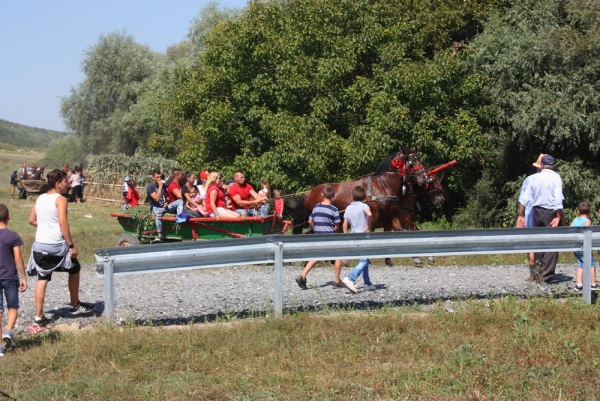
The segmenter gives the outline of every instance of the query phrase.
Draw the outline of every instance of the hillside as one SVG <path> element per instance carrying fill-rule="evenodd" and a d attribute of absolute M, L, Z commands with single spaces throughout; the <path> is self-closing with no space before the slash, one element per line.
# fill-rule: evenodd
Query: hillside
<path fill-rule="evenodd" d="M 13 145 L 18 147 L 31 148 L 47 148 L 51 142 L 67 135 L 68 133 L 27 126 L 0 119 L 0 142 Z"/>

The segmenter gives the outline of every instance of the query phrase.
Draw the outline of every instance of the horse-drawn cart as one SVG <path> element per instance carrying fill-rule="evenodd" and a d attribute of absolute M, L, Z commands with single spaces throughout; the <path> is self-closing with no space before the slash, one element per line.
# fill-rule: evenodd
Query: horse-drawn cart
<path fill-rule="evenodd" d="M 218 220 L 214 218 L 191 218 L 185 222 L 177 224 L 175 217 L 162 217 L 163 227 L 162 236 L 164 240 L 171 241 L 194 240 L 206 240 L 230 238 L 239 238 L 284 233 L 292 223 L 274 216 L 264 217 L 249 217 L 237 219 L 225 218 Z M 156 232 L 153 228 L 146 230 L 135 215 L 124 213 L 111 213 L 111 217 L 116 217 L 126 233 L 119 237 L 115 246 L 127 246 L 138 245 L 143 242 L 147 242 L 156 237 Z M 151 217 L 153 223 L 154 218 Z"/>
<path fill-rule="evenodd" d="M 19 196 L 20 199 L 25 199 L 30 196 L 44 193 L 48 191 L 48 187 L 46 181 L 36 180 L 18 180 Z"/>

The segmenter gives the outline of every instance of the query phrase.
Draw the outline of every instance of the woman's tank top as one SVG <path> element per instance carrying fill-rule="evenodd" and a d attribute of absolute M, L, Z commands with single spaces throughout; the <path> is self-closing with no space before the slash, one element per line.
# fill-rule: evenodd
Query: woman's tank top
<path fill-rule="evenodd" d="M 44 194 L 39 196 L 35 206 L 37 222 L 38 224 L 36 232 L 35 240 L 40 243 L 49 244 L 55 244 L 65 242 L 61 232 L 58 220 L 58 213 L 56 205 L 56 200 L 61 194 Z"/>
<path fill-rule="evenodd" d="M 589 220 L 588 218 L 584 218 L 576 217 L 573 221 L 573 226 L 582 227 L 583 227 L 587 220 Z"/>

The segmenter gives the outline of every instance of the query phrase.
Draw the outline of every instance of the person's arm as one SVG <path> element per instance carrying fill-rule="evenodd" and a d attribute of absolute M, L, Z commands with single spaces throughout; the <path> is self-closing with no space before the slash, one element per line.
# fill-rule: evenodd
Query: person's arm
<path fill-rule="evenodd" d="M 20 275 L 20 292 L 26 291 L 27 287 L 27 276 L 25 272 L 24 261 L 22 255 L 20 246 L 13 247 L 16 265 Z"/>
<path fill-rule="evenodd" d="M 314 223 L 312 219 L 310 217 L 308 222 L 309 224 L 309 225 L 314 232 Z"/>
<path fill-rule="evenodd" d="M 334 225 L 334 229 L 336 233 L 339 232 L 340 228 L 340 223 L 335 223 Z"/>
<path fill-rule="evenodd" d="M 591 226 L 592 224 L 591 220 L 588 218 L 588 219 L 584 224 L 584 226 Z"/>
<path fill-rule="evenodd" d="M 172 192 L 177 199 L 182 199 L 181 190 L 178 188 L 174 188 Z"/>
<path fill-rule="evenodd" d="M 70 229 L 68 224 L 67 213 L 67 201 L 65 197 L 59 196 L 56 200 L 55 204 L 57 208 L 58 216 L 58 221 L 61 232 L 65 240 L 69 246 L 70 258 L 77 258 L 77 251 L 73 243 L 71 236 Z"/>
<path fill-rule="evenodd" d="M 522 228 L 526 227 L 525 220 L 525 215 L 524 217 L 525 211 L 525 206 L 524 206 L 520 203 L 519 202 L 518 207 L 519 207 L 517 223 L 517 228 Z"/>
<path fill-rule="evenodd" d="M 348 219 L 346 218 L 345 217 L 343 223 L 342 227 L 343 233 L 347 233 L 348 231 Z"/>
<path fill-rule="evenodd" d="M 562 188 L 562 180 L 558 177 L 558 181 L 554 183 L 553 192 L 555 202 L 555 206 L 554 208 L 556 213 L 556 217 L 551 221 L 550 226 L 555 227 L 562 224 L 560 223 L 564 220 L 563 207 L 563 200 L 564 198 Z"/>
<path fill-rule="evenodd" d="M 220 216 L 217 210 L 216 201 L 217 197 L 218 193 L 217 195 L 218 190 L 214 190 L 209 193 L 209 201 L 213 212 L 217 221 L 220 219 Z"/>
<path fill-rule="evenodd" d="M 162 181 L 160 181 L 158 185 L 157 191 L 153 192 L 154 193 L 149 193 L 150 196 L 154 201 L 159 202 L 161 197 L 163 185 Z"/>
<path fill-rule="evenodd" d="M 255 199 L 255 201 L 251 201 L 253 204 L 258 205 L 268 202 L 268 198 L 263 195 L 256 192 L 253 189 L 249 191 L 250 195 Z"/>
<path fill-rule="evenodd" d="M 369 208 L 368 208 L 364 210 L 364 211 L 367 216 L 367 223 L 366 227 L 365 232 L 370 232 L 370 228 L 372 223 L 372 213 Z"/>
<path fill-rule="evenodd" d="M 232 201 L 238 206 L 240 207 L 251 206 L 257 205 L 261 203 L 261 200 L 256 200 L 250 201 L 242 200 L 240 195 L 238 194 L 234 194 L 236 195 L 231 196 Z M 253 192 L 255 191 L 250 191 Z"/>
<path fill-rule="evenodd" d="M 28 222 L 29 222 L 29 224 L 36 227 L 38 226 L 37 220 L 36 209 L 35 211 L 36 204 L 34 204 L 31 210 Z"/>
<path fill-rule="evenodd" d="M 192 198 L 189 194 L 189 192 L 185 192 L 184 195 L 186 202 L 186 207 L 188 207 L 190 209 L 194 209 L 198 207 L 199 206 Z"/>

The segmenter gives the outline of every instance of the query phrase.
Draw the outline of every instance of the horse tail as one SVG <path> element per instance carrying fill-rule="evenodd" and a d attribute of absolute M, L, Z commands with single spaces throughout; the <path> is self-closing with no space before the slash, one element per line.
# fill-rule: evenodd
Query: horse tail
<path fill-rule="evenodd" d="M 307 214 L 304 208 L 305 195 L 302 195 L 298 200 L 295 209 L 293 223 L 293 234 L 302 234 L 303 228 L 307 227 L 308 219 Z"/>

